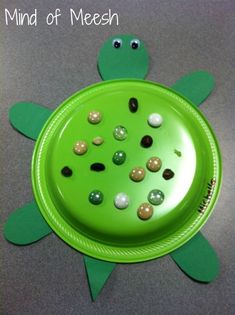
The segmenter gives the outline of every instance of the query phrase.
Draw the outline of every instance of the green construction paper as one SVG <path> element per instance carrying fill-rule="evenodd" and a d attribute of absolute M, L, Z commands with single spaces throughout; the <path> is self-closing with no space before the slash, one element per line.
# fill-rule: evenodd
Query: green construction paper
<path fill-rule="evenodd" d="M 53 111 L 40 105 L 28 102 L 20 102 L 15 104 L 10 108 L 9 113 L 9 119 L 14 128 L 29 138 L 36 140 L 43 126 Z"/>
<path fill-rule="evenodd" d="M 207 72 L 205 71 L 195 71 L 180 78 L 171 88 L 176 91 L 180 93 L 184 96 L 190 100 L 197 106 L 198 106 L 209 96 L 213 89 L 215 85 L 215 81 L 213 76 Z"/>
<path fill-rule="evenodd" d="M 194 280 L 200 282 L 205 282 L 207 283 L 212 281 L 218 276 L 219 272 L 219 260 L 217 255 L 214 250 L 209 243 L 203 236 L 200 232 L 189 241 L 178 249 L 169 254 L 172 258 L 185 274 Z"/>
<path fill-rule="evenodd" d="M 90 289 L 92 300 L 94 301 L 102 289 L 106 282 L 116 265 L 116 263 L 109 262 L 100 260 L 93 258 L 84 255 L 84 262 L 87 274 L 88 281 Z"/>
<path fill-rule="evenodd" d="M 122 78 L 135 78 L 144 79 L 147 74 L 148 70 L 149 62 L 149 58 L 148 53 L 143 42 L 134 36 L 132 35 L 116 35 L 109 38 L 103 45 L 100 50 L 98 57 L 98 70 L 103 80 L 117 79 Z M 138 49 L 133 49 L 131 46 L 132 41 L 136 39 L 140 42 Z M 113 47 L 113 41 L 118 38 L 122 43 L 120 48 Z"/>
<path fill-rule="evenodd" d="M 42 216 L 38 207 L 34 201 L 28 204 L 23 207 L 16 210 L 9 216 L 7 221 L 4 227 L 4 236 L 8 241 L 17 245 L 27 245 L 37 241 L 51 233 L 52 231 L 51 229 Z"/>

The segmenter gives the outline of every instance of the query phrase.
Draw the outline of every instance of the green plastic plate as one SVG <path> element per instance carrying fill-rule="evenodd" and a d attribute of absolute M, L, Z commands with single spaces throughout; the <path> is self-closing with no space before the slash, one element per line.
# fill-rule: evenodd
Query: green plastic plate
<path fill-rule="evenodd" d="M 136 80 L 114 80 L 93 85 L 76 93 L 61 104 L 48 120 L 39 137 L 35 147 L 32 164 L 32 178 L 34 194 L 43 216 L 54 231 L 67 243 L 79 251 L 99 259 L 117 262 L 135 262 L 149 260 L 166 254 L 174 250 L 186 242 L 199 231 L 210 215 L 217 199 L 221 182 L 221 160 L 217 141 L 207 121 L 195 106 L 189 101 L 170 89 L 150 81 Z M 153 189 L 159 189 L 165 194 L 164 203 L 154 207 L 154 214 L 149 220 L 140 220 L 137 213 L 138 206 L 147 201 L 148 193 Z M 122 210 L 115 208 L 114 198 L 120 191 L 129 195 L 129 206 Z M 147 160 L 153 156 L 158 156 L 162 161 L 162 168 L 157 172 L 150 172 L 146 167 Z M 143 167 L 146 172 L 144 180 L 136 183 L 129 178 L 130 170 L 135 167 Z M 159 113 L 164 120 L 160 127 L 152 128 L 146 120 L 151 113 Z M 103 202 L 98 205 L 91 204 L 88 199 L 89 193 L 94 190 L 100 190 L 104 197 Z M 83 155 L 76 155 L 73 151 L 74 144 L 79 140 L 87 141 L 88 151 Z M 124 126 L 128 133 L 127 138 L 122 141 L 116 140 L 113 135 L 114 128 L 119 125 Z M 118 150 L 126 151 L 126 162 L 121 165 L 114 164 L 112 160 L 113 154 Z M 96 125 L 88 122 L 88 113 L 94 110 L 102 112 L 102 121 Z M 144 148 L 139 144 L 144 135 L 150 135 L 153 139 L 152 147 Z M 128 104 L 130 97 L 135 97 L 139 104 L 137 112 L 133 113 L 129 110 Z M 105 164 L 105 171 L 99 172 L 90 170 L 90 165 L 97 162 Z M 164 169 L 171 169 L 175 175 L 169 181 L 163 178 Z M 73 172 L 72 176 L 66 177 L 61 174 L 63 166 L 68 166 Z M 104 141 L 100 146 L 93 145 L 92 140 L 98 136 L 103 137 Z"/>

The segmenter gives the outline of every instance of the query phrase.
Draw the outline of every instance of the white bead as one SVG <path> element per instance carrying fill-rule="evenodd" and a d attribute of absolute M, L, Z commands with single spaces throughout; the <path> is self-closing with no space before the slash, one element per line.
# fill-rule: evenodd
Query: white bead
<path fill-rule="evenodd" d="M 115 196 L 114 203 L 116 207 L 116 208 L 120 209 L 124 209 L 128 207 L 129 203 L 129 199 L 128 195 L 122 192 L 120 193 L 119 193 Z"/>
<path fill-rule="evenodd" d="M 161 115 L 156 113 L 153 113 L 149 115 L 148 120 L 149 125 L 153 127 L 158 127 L 162 124 L 163 120 L 163 119 Z"/>

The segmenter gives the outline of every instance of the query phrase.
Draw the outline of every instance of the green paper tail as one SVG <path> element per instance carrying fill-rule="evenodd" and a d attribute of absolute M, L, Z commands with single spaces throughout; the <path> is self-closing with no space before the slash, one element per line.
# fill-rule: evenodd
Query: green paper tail
<path fill-rule="evenodd" d="M 194 72 L 189 74 L 179 79 L 171 88 L 176 91 L 180 93 L 184 96 L 190 100 L 196 105 L 198 106 L 209 96 L 213 89 L 215 85 L 215 81 L 213 76 L 207 72 L 205 71 L 196 71 Z"/>
<path fill-rule="evenodd" d="M 43 126 L 53 111 L 40 105 L 32 103 L 26 102 L 20 102 L 15 104 L 10 108 L 9 113 L 9 119 L 14 128 L 29 138 L 36 140 Z"/>
<path fill-rule="evenodd" d="M 27 204 L 23 207 L 16 210 L 10 215 L 4 227 L 4 237 L 9 241 L 17 245 L 27 245 L 37 241 L 53 232 L 42 216 L 38 207 L 36 203 L 32 201 L 32 203 Z"/>
<path fill-rule="evenodd" d="M 84 262 L 87 274 L 92 300 L 94 301 L 102 289 L 106 282 L 116 265 L 117 264 L 105 261 L 98 260 L 84 255 Z"/>
<path fill-rule="evenodd" d="M 218 276 L 219 272 L 219 261 L 217 255 L 214 250 L 209 243 L 203 236 L 200 232 L 184 245 L 170 254 L 172 258 L 176 263 L 183 271 L 187 275 L 194 280 L 201 282 L 205 282 L 207 283 L 212 281 Z"/>

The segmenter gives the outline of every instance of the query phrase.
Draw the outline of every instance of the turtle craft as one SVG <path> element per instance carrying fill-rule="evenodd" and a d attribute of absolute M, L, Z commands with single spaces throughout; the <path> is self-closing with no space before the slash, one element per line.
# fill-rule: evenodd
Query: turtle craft
<path fill-rule="evenodd" d="M 200 282 L 210 282 L 216 278 L 219 272 L 219 262 L 216 253 L 200 231 L 212 212 L 219 194 L 222 174 L 221 157 L 216 138 L 209 124 L 197 107 L 209 96 L 214 86 L 214 78 L 206 71 L 198 71 L 188 74 L 180 79 L 170 88 L 144 79 L 148 71 L 148 53 L 143 41 L 131 35 L 116 35 L 108 39 L 101 48 L 98 57 L 98 69 L 103 82 L 92 85 L 74 94 L 66 100 L 54 111 L 33 103 L 19 102 L 12 106 L 9 112 L 9 119 L 13 127 L 25 136 L 37 141 L 34 149 L 32 161 L 32 186 L 35 200 L 16 210 L 9 217 L 4 228 L 4 237 L 13 244 L 24 245 L 31 244 L 54 232 L 69 245 L 84 254 L 84 258 L 92 300 L 96 298 L 117 263 L 142 262 L 169 254 L 183 272 L 191 278 Z"/>

